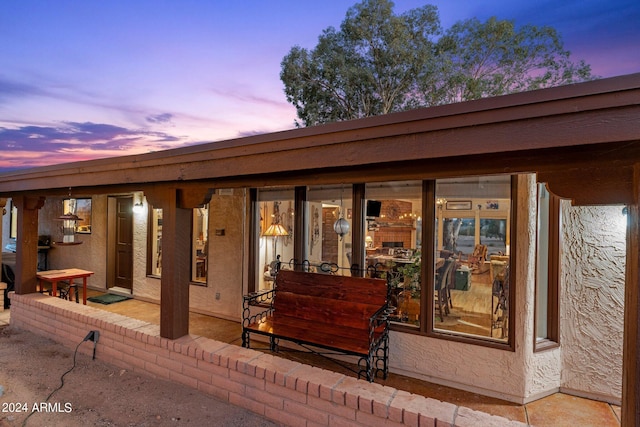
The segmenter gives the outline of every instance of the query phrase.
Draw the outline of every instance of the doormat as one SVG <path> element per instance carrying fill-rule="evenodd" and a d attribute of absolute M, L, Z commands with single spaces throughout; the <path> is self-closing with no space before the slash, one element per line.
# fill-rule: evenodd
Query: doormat
<path fill-rule="evenodd" d="M 86 300 L 96 303 L 107 305 L 130 299 L 132 297 L 118 295 L 114 294 L 103 294 L 103 295 L 86 298 L 88 299 Z"/>

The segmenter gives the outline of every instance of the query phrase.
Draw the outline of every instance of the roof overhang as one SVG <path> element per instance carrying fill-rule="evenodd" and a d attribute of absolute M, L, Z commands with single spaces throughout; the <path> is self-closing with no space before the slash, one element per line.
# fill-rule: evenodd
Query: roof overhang
<path fill-rule="evenodd" d="M 634 200 L 632 192 L 633 171 L 640 158 L 640 73 L 578 84 L 367 118 L 139 155 L 78 162 L 0 174 L 0 196 L 5 197 L 22 192 L 43 194 L 85 188 L 94 192 L 112 191 L 114 186 L 121 188 L 135 188 L 146 185 L 165 185 L 252 186 L 294 182 L 302 178 L 341 181 L 373 170 L 380 179 L 404 176 L 441 176 L 502 173 L 539 173 L 539 181 L 549 182 L 553 191 L 580 204 L 630 203 Z"/>

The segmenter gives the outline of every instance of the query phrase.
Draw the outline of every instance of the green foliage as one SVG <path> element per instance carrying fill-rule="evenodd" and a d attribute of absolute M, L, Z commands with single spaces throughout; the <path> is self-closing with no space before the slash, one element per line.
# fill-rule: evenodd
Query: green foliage
<path fill-rule="evenodd" d="M 502 21 L 492 18 L 484 22 L 472 19 L 456 23 L 448 31 L 442 31 L 436 6 L 426 5 L 396 16 L 393 12 L 393 2 L 386 0 L 365 0 L 348 9 L 339 31 L 330 26 L 321 34 L 314 50 L 308 50 L 295 45 L 281 62 L 281 79 L 284 83 L 287 100 L 295 106 L 300 120 L 297 124 L 306 126 L 383 114 L 411 109 L 572 83 L 592 79 L 590 67 L 583 62 L 571 63 L 569 51 L 565 51 L 559 36 L 553 28 L 527 25 L 517 28 L 512 21 Z"/>

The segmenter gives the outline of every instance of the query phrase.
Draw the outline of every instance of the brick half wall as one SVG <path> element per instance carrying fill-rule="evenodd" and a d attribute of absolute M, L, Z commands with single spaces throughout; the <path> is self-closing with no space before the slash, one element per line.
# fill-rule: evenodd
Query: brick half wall
<path fill-rule="evenodd" d="M 159 326 L 113 313 L 40 294 L 17 295 L 11 294 L 11 326 L 44 336 L 73 349 L 92 329 L 101 332 L 95 353 L 97 358 L 113 365 L 167 380 L 178 382 L 287 426 L 369 426 L 373 425 L 398 426 L 525 426 L 524 424 L 414 394 L 280 358 L 269 354 L 193 335 L 171 340 L 159 337 Z M 93 346 L 81 346 L 79 351 L 89 356 L 93 351 Z"/>

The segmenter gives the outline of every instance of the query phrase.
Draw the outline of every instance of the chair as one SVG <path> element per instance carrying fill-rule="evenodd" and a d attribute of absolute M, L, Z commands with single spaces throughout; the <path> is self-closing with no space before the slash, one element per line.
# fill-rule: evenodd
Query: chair
<path fill-rule="evenodd" d="M 473 271 L 471 272 L 476 274 L 485 272 L 485 262 L 487 257 L 488 247 L 482 244 L 478 244 L 474 246 L 474 250 L 472 254 L 468 255 L 466 261 L 469 267 Z"/>
<path fill-rule="evenodd" d="M 492 329 L 491 334 L 493 337 L 493 329 L 501 329 L 501 338 L 507 337 L 508 327 L 509 307 L 508 303 L 509 293 L 509 265 L 507 264 L 502 274 L 495 277 L 492 284 Z"/>
<path fill-rule="evenodd" d="M 8 292 L 14 291 L 15 287 L 15 276 L 13 271 L 11 267 L 6 264 L 2 264 L 2 282 L 4 282 L 8 285 L 4 291 L 4 309 L 10 309 L 10 301 L 8 297 Z"/>
<path fill-rule="evenodd" d="M 64 299 L 69 301 L 73 301 L 73 296 L 75 296 L 76 303 L 79 303 L 79 293 L 78 286 L 72 282 L 61 281 L 57 283 L 56 289 L 58 298 Z M 43 294 L 45 293 L 51 296 L 53 292 L 52 291 L 52 286 L 49 284 L 44 285 L 40 283 L 38 287 L 38 292 Z"/>
<path fill-rule="evenodd" d="M 449 286 L 448 285 L 450 276 L 456 261 L 455 257 L 450 257 L 439 270 L 436 274 L 435 289 L 435 308 L 437 308 L 440 316 L 441 321 L 444 321 L 444 316 L 449 314 L 449 307 L 453 308 Z"/>
<path fill-rule="evenodd" d="M 63 282 L 59 282 L 57 290 L 59 298 L 71 301 L 73 300 L 72 295 L 76 294 L 75 295 L 75 299 L 76 303 L 79 303 L 79 295 L 78 286 L 71 282 L 72 283 Z"/>

